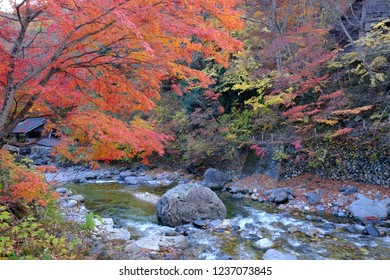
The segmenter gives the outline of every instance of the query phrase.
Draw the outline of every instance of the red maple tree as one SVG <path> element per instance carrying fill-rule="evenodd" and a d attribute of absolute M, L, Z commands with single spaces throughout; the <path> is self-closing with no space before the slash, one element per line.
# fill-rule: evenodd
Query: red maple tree
<path fill-rule="evenodd" d="M 86 1 L 58 0 L 54 1 L 40 0 L 24 0 L 14 4 L 13 12 L 0 12 L 0 148 L 10 142 L 9 136 L 20 121 L 28 117 L 47 116 L 50 120 L 45 130 L 56 130 L 63 141 L 57 150 L 73 161 L 117 160 L 129 157 L 140 156 L 145 159 L 154 152 L 162 154 L 167 136 L 156 133 L 151 125 L 133 117 L 139 112 L 148 112 L 159 98 L 161 80 L 187 80 L 188 86 L 207 86 L 213 81 L 204 74 L 189 67 L 194 52 L 200 53 L 224 65 L 228 64 L 229 54 L 240 49 L 243 44 L 230 36 L 230 31 L 242 28 L 241 12 L 235 9 L 240 0 L 189 0 L 185 1 L 171 0 L 112 0 Z"/>

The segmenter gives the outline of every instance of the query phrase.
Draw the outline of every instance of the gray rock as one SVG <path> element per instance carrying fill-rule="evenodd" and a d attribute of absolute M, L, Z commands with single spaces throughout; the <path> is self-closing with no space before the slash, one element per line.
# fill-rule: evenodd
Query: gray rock
<path fill-rule="evenodd" d="M 333 205 L 337 206 L 342 207 L 347 203 L 348 199 L 345 197 L 339 197 L 336 199 L 337 200 L 333 202 Z"/>
<path fill-rule="evenodd" d="M 126 249 L 124 249 L 126 253 L 130 253 L 135 254 L 139 253 L 141 250 L 141 248 L 135 243 L 130 243 L 132 244 L 128 244 L 125 248 Z"/>
<path fill-rule="evenodd" d="M 182 185 L 179 185 L 167 191 L 157 203 L 157 220 L 164 225 L 173 227 L 184 224 L 191 223 L 195 220 L 222 219 L 226 217 L 226 208 L 222 201 L 218 197 L 211 189 L 197 185 L 191 184 L 186 184 Z"/>
<path fill-rule="evenodd" d="M 69 197 L 69 199 L 74 200 L 80 202 L 84 202 L 85 199 L 84 196 L 80 195 L 73 195 Z"/>
<path fill-rule="evenodd" d="M 353 194 L 358 192 L 356 191 L 358 191 L 356 186 L 347 186 L 343 193 L 347 196 Z"/>
<path fill-rule="evenodd" d="M 355 225 L 349 225 L 347 228 L 348 231 L 352 233 L 362 234 L 365 227 L 361 225 L 357 224 L 353 224 Z"/>
<path fill-rule="evenodd" d="M 131 235 L 126 229 L 118 228 L 113 228 L 112 230 L 108 231 L 105 232 L 105 235 L 108 240 L 123 240 L 127 241 L 130 239 Z"/>
<path fill-rule="evenodd" d="M 125 178 L 124 179 L 125 183 L 129 185 L 136 185 L 141 183 L 141 182 L 138 178 L 138 177 L 129 176 Z"/>
<path fill-rule="evenodd" d="M 343 211 L 339 211 L 337 214 L 337 216 L 343 218 L 341 217 L 346 217 L 346 215 Z"/>
<path fill-rule="evenodd" d="M 112 218 L 98 218 L 100 219 L 94 218 L 95 225 L 98 226 L 111 226 L 112 229 L 114 225 L 114 222 Z"/>
<path fill-rule="evenodd" d="M 315 207 L 317 211 L 322 212 L 326 211 L 325 210 L 324 206 L 320 205 L 318 205 Z"/>
<path fill-rule="evenodd" d="M 170 248 L 183 249 L 187 248 L 190 246 L 185 236 L 181 235 L 177 236 L 165 236 L 155 235 L 151 235 L 142 238 L 136 241 L 135 244 L 141 248 L 155 251 L 159 251 L 161 247 L 166 247 Z"/>
<path fill-rule="evenodd" d="M 232 228 L 233 226 L 231 222 L 232 221 L 228 219 L 225 219 L 221 220 L 215 220 L 219 222 L 213 223 L 214 221 L 210 223 L 210 227 L 217 230 L 227 230 Z"/>
<path fill-rule="evenodd" d="M 366 223 L 371 220 L 375 220 L 377 222 L 382 220 L 386 218 L 388 214 L 388 211 L 386 207 L 382 204 L 367 198 L 363 197 L 351 203 L 350 207 L 349 205 L 349 210 L 354 218 L 364 223 Z"/>
<path fill-rule="evenodd" d="M 111 170 L 111 174 L 114 175 L 119 175 L 120 174 L 120 170 L 118 168 L 114 168 Z"/>
<path fill-rule="evenodd" d="M 194 220 L 193 223 L 194 226 L 198 228 L 205 229 L 207 229 L 210 225 L 210 221 L 208 220 Z"/>
<path fill-rule="evenodd" d="M 74 179 L 74 183 L 80 184 L 84 184 L 88 182 L 88 180 L 86 178 L 82 177 L 80 178 L 78 177 Z"/>
<path fill-rule="evenodd" d="M 288 188 L 284 188 L 288 194 L 292 196 L 292 197 L 296 197 L 295 193 L 290 189 L 292 188 L 286 187 Z"/>
<path fill-rule="evenodd" d="M 182 234 L 180 232 L 172 231 L 167 231 L 166 233 L 165 231 L 165 236 L 177 236 Z"/>
<path fill-rule="evenodd" d="M 135 243 L 137 246 L 143 249 L 153 250 L 154 251 L 158 251 L 160 248 L 160 246 L 158 245 L 160 237 L 161 236 L 155 235 L 151 235 L 149 236 L 148 236 L 138 239 Z"/>
<path fill-rule="evenodd" d="M 56 188 L 55 192 L 56 190 L 57 193 L 64 194 L 68 192 L 69 190 L 67 188 L 59 187 L 60 188 Z"/>
<path fill-rule="evenodd" d="M 380 233 L 379 232 L 375 227 L 375 226 L 370 223 L 369 223 L 364 227 L 363 232 L 364 233 L 362 234 L 369 235 L 376 237 L 380 237 Z"/>
<path fill-rule="evenodd" d="M 297 260 L 297 257 L 293 255 L 281 252 L 277 250 L 273 249 L 268 249 L 265 253 L 262 258 L 264 260 Z"/>
<path fill-rule="evenodd" d="M 283 188 L 280 188 L 273 191 L 268 198 L 268 201 L 273 202 L 274 202 L 277 204 L 287 203 L 289 199 L 288 198 L 290 194 L 287 190 Z"/>
<path fill-rule="evenodd" d="M 162 236 L 160 240 L 159 245 L 161 247 L 173 248 L 180 249 L 185 249 L 189 247 L 190 245 L 186 237 L 182 235 L 177 235 L 179 236 Z"/>
<path fill-rule="evenodd" d="M 204 178 L 202 185 L 205 187 L 212 188 L 210 189 L 217 190 L 222 189 L 225 184 L 230 181 L 230 179 L 228 175 L 218 170 L 213 168 L 208 168 L 205 173 Z"/>
<path fill-rule="evenodd" d="M 212 228 L 215 228 L 222 223 L 222 220 L 220 219 L 215 220 L 211 221 L 209 225 L 211 229 Z"/>
<path fill-rule="evenodd" d="M 259 248 L 260 249 L 266 249 L 270 248 L 274 245 L 273 242 L 266 238 L 264 238 L 259 240 L 254 243 L 255 247 Z"/>
<path fill-rule="evenodd" d="M 124 180 L 126 177 L 133 176 L 137 176 L 137 174 L 138 173 L 127 170 L 124 170 L 126 171 L 121 171 L 119 174 L 119 176 L 120 180 Z"/>
<path fill-rule="evenodd" d="M 82 177 L 86 179 L 87 180 L 89 180 L 96 179 L 98 174 L 96 173 L 98 172 L 92 171 L 88 171 L 86 172 L 82 172 L 80 175 L 80 177 Z"/>
<path fill-rule="evenodd" d="M 321 199 L 321 196 L 315 193 L 312 193 L 312 192 L 307 195 L 308 199 L 309 206 L 310 205 L 314 205 L 319 203 Z"/>
<path fill-rule="evenodd" d="M 257 200 L 258 202 L 263 203 L 265 200 L 261 197 L 260 196 Z"/>
<path fill-rule="evenodd" d="M 68 208 L 73 208 L 77 206 L 78 204 L 79 206 L 79 202 L 75 200 L 68 200 L 66 203 L 65 200 L 62 204 L 63 207 Z"/>
<path fill-rule="evenodd" d="M 379 204 L 380 204 L 387 208 L 388 214 L 389 216 L 390 214 L 390 198 L 385 198 L 387 199 L 384 199 L 380 201 L 379 200 Z"/>

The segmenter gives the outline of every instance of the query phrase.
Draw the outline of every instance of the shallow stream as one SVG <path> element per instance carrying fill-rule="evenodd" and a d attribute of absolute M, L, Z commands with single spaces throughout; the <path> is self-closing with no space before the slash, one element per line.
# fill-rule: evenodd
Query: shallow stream
<path fill-rule="evenodd" d="M 228 209 L 228 217 L 237 230 L 220 232 L 200 229 L 190 226 L 185 227 L 191 247 L 184 252 L 183 259 L 260 259 L 266 250 L 258 248 L 255 243 L 262 238 L 266 238 L 273 242 L 273 248 L 294 255 L 299 259 L 390 259 L 390 236 L 378 237 L 351 233 L 346 228 L 353 222 L 347 219 L 299 212 L 291 213 L 280 211 L 273 205 L 261 203 L 247 199 L 239 200 L 232 199 L 230 193 L 216 192 Z M 153 204 L 139 200 L 133 193 L 147 193 L 162 196 L 170 187 L 130 186 L 117 183 L 102 183 L 100 184 L 80 184 L 69 186 L 73 191 L 85 197 L 85 204 L 88 209 L 102 217 L 112 217 L 117 227 L 127 227 L 134 238 L 140 237 L 155 233 L 161 234 L 172 229 L 159 225 L 155 216 L 156 210 Z"/>

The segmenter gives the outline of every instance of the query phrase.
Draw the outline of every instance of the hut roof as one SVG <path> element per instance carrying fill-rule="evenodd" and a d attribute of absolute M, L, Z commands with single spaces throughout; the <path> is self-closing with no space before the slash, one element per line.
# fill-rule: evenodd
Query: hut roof
<path fill-rule="evenodd" d="M 41 117 L 37 118 L 28 118 L 18 124 L 12 133 L 26 133 L 44 124 L 45 124 L 46 120 L 45 118 Z"/>

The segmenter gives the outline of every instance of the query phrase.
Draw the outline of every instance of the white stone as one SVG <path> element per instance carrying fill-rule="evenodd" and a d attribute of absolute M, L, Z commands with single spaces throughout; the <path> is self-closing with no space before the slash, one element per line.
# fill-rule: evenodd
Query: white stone
<path fill-rule="evenodd" d="M 266 238 L 262 238 L 264 239 L 261 239 L 256 242 L 255 241 L 255 246 L 261 249 L 267 249 L 272 247 L 273 246 L 273 242 Z"/>

